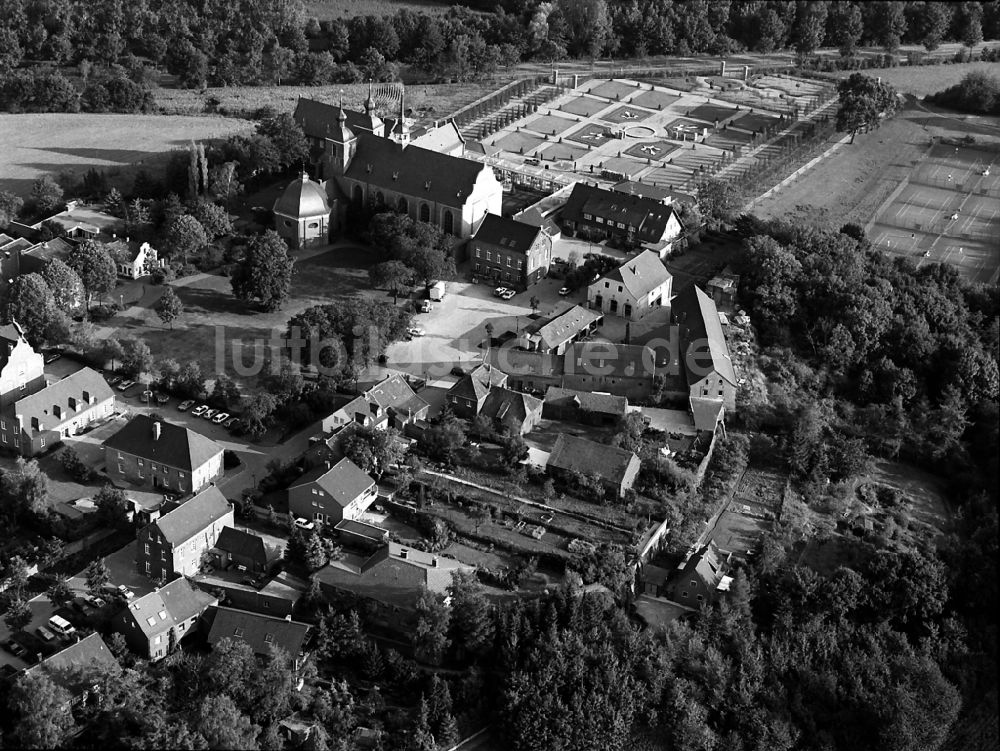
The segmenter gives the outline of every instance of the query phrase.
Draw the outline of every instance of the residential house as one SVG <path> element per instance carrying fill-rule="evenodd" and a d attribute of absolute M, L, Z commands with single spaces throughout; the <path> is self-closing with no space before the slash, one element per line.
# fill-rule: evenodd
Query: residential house
<path fill-rule="evenodd" d="M 56 685 L 68 691 L 73 698 L 73 703 L 83 703 L 98 689 L 97 680 L 101 674 L 118 674 L 121 670 L 121 666 L 99 634 L 91 633 L 43 660 L 36 665 L 27 669 L 28 674 L 44 674 Z"/>
<path fill-rule="evenodd" d="M 670 302 L 672 277 L 654 251 L 646 250 L 588 286 L 588 303 L 591 308 L 632 320 L 639 320 L 652 310 Z"/>
<path fill-rule="evenodd" d="M 218 575 L 212 572 L 200 574 L 192 579 L 198 588 L 214 595 L 231 607 L 281 618 L 285 618 L 291 615 L 301 599 L 307 592 L 309 585 L 305 580 L 283 571 L 271 578 L 261 587 L 240 581 L 235 581 L 233 577 Z"/>
<path fill-rule="evenodd" d="M 640 461 L 634 453 L 623 449 L 591 441 L 564 433 L 559 435 L 549 457 L 546 469 L 552 474 L 560 477 L 595 476 L 600 480 L 606 491 L 612 493 L 617 497 L 621 497 L 632 488 L 640 467 Z"/>
<path fill-rule="evenodd" d="M 70 255 L 76 246 L 75 242 L 61 237 L 57 237 L 50 240 L 38 242 L 27 246 L 20 250 L 20 263 L 19 274 L 37 273 L 42 274 L 50 263 L 55 260 L 68 261 Z M 81 304 L 82 298 L 76 303 Z"/>
<path fill-rule="evenodd" d="M 552 240 L 541 227 L 487 213 L 469 244 L 469 254 L 472 260 L 474 274 L 478 277 L 484 277 L 518 290 L 524 290 L 545 278 L 551 261 Z"/>
<path fill-rule="evenodd" d="M 494 431 L 499 434 L 519 435 L 523 436 L 531 432 L 542 418 L 543 400 L 527 394 L 506 388 L 496 387 L 491 390 L 482 407 L 480 415 L 490 420 Z"/>
<path fill-rule="evenodd" d="M 298 672 L 308 659 L 307 644 L 311 626 L 288 619 L 244 611 L 228 607 L 219 606 L 215 608 L 207 638 L 209 643 L 214 648 L 223 638 L 248 644 L 258 657 L 266 658 L 270 656 L 272 649 L 282 649 L 288 657 L 293 674 Z"/>
<path fill-rule="evenodd" d="M 375 428 L 392 427 L 401 430 L 407 425 L 417 420 L 425 419 L 429 410 L 429 404 L 418 396 L 402 375 L 393 374 L 336 411 L 322 421 L 322 431 L 327 434 L 336 431 L 348 424 L 353 423 Z"/>
<path fill-rule="evenodd" d="M 93 205 L 80 204 L 77 200 L 66 201 L 66 206 L 64 210 L 31 226 L 31 230 L 39 231 L 45 222 L 52 222 L 61 226 L 66 237 L 83 240 L 96 238 L 100 235 L 113 236 L 121 221 L 118 217 L 108 214 L 100 208 Z"/>
<path fill-rule="evenodd" d="M 28 342 L 20 325 L 15 321 L 8 324 L 0 325 L 0 409 L 4 409 L 25 396 L 37 392 L 46 386 L 44 371 L 44 357 L 34 350 Z"/>
<path fill-rule="evenodd" d="M 531 352 L 505 347 L 493 348 L 490 354 L 494 367 L 508 376 L 508 387 L 517 390 L 542 396 L 549 387 L 562 385 L 564 356 L 538 352 Z"/>
<path fill-rule="evenodd" d="M 452 155 L 460 150 L 454 139 L 456 131 L 453 125 L 419 131 L 412 128 L 406 117 L 404 99 L 401 95 L 398 118 L 384 122 L 376 113 L 371 91 L 362 112 L 300 97 L 293 116 L 305 133 L 313 160 L 311 171 L 323 183 L 331 210 L 329 226 L 333 232 L 342 228 L 348 212 L 365 206 L 392 208 L 417 220 L 431 223 L 463 240 L 470 239 L 486 214 L 501 214 L 502 187 L 489 165 Z"/>
<path fill-rule="evenodd" d="M 539 324 L 528 326 L 518 340 L 518 345 L 526 350 L 552 354 L 562 355 L 570 344 L 590 336 L 603 324 L 604 318 L 603 314 L 577 305 L 557 316 Z"/>
<path fill-rule="evenodd" d="M 18 362 L 8 362 L 3 369 L 3 380 L 8 380 L 8 369 L 17 388 L 6 395 L 12 400 L 0 408 L 0 447 L 27 457 L 35 456 L 50 449 L 64 438 L 76 434 L 95 422 L 110 417 L 114 410 L 114 394 L 101 374 L 86 367 L 31 393 L 28 384 L 38 387 L 35 367 L 41 358 L 22 358 L 23 352 L 12 353 Z M 26 388 L 20 388 L 22 381 Z"/>
<path fill-rule="evenodd" d="M 550 387 L 545 394 L 542 416 L 547 419 L 564 420 L 587 424 L 604 425 L 615 425 L 623 419 L 628 411 L 628 398 L 623 396 L 558 387 Z"/>
<path fill-rule="evenodd" d="M 219 478 L 223 472 L 223 447 L 210 438 L 188 428 L 146 415 L 138 415 L 103 443 L 107 475 L 117 484 L 127 483 L 182 493 L 197 492 Z"/>
<path fill-rule="evenodd" d="M 134 280 L 152 273 L 156 268 L 161 268 L 165 265 L 165 261 L 159 258 L 157 251 L 147 242 L 138 243 L 127 238 L 125 240 L 117 239 L 105 246 L 115 262 L 118 274 L 121 277 Z"/>
<path fill-rule="evenodd" d="M 655 356 L 653 350 L 646 346 L 618 344 L 599 341 L 590 341 L 573 344 L 565 353 L 563 371 L 562 386 L 583 391 L 601 392 L 627 397 L 632 400 L 639 401 L 648 397 L 653 392 L 653 383 L 656 372 Z"/>
<path fill-rule="evenodd" d="M 676 575 L 667 587 L 672 599 L 684 605 L 698 608 L 701 603 L 714 601 L 720 593 L 728 589 L 729 577 L 723 576 L 728 562 L 728 557 L 724 558 L 721 552 L 714 542 L 710 542 L 686 558 L 678 568 Z"/>
<path fill-rule="evenodd" d="M 288 487 L 289 512 L 292 516 L 335 525 L 345 519 L 354 519 L 362 514 L 377 497 L 377 487 L 374 479 L 349 459 L 345 457 L 335 464 L 325 463 L 307 471 Z"/>
<path fill-rule="evenodd" d="M 578 182 L 574 185 L 560 216 L 560 223 L 565 234 L 600 240 L 610 239 L 651 249 L 662 255 L 670 251 L 683 230 L 679 217 L 672 207 L 658 200 L 635 194 L 620 192 Z"/>
<path fill-rule="evenodd" d="M 424 590 L 445 595 L 456 571 L 475 571 L 474 567 L 450 558 L 390 542 L 368 557 L 349 553 L 339 560 L 332 562 L 315 574 L 323 591 L 329 596 L 339 597 L 348 594 L 370 601 L 376 605 L 376 620 L 390 627 L 405 629 L 414 622 L 416 603 Z"/>
<path fill-rule="evenodd" d="M 193 576 L 201 569 L 204 555 L 215 547 L 224 528 L 234 524 L 234 512 L 232 506 L 217 487 L 211 485 L 189 500 L 178 505 L 143 528 L 138 532 L 136 560 L 138 571 L 155 580 L 167 581 L 178 575 Z"/>
<path fill-rule="evenodd" d="M 267 551 L 263 539 L 258 535 L 226 525 L 221 531 L 211 553 L 221 568 L 235 567 L 238 571 L 253 574 L 262 574 L 266 572 L 268 564 Z"/>
<path fill-rule="evenodd" d="M 122 633 L 131 650 L 144 659 L 156 661 L 166 656 L 172 644 L 178 644 L 196 629 L 200 618 L 209 608 L 218 604 L 218 598 L 201 590 L 193 588 L 186 578 L 180 577 L 149 594 L 133 599 L 113 621 L 114 630 Z"/>
<path fill-rule="evenodd" d="M 461 378 L 446 394 L 446 402 L 458 417 L 471 420 L 478 415 L 492 387 L 505 387 L 507 382 L 507 375 L 487 362 L 478 365 L 470 372 Z"/>
<path fill-rule="evenodd" d="M 691 397 L 711 398 L 721 400 L 729 413 L 736 414 L 736 400 L 737 378 L 715 303 L 703 290 L 693 285 L 675 298 L 672 313 L 679 334 L 684 370 Z"/>

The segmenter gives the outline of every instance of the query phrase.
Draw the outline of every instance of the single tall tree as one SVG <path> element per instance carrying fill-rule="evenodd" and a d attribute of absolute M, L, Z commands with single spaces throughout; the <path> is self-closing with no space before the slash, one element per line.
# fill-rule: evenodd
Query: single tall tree
<path fill-rule="evenodd" d="M 70 268 L 77 273 L 85 291 L 87 308 L 89 312 L 91 301 L 95 295 L 103 296 L 111 292 L 115 287 L 117 280 L 117 272 L 115 263 L 107 249 L 103 244 L 92 240 L 86 240 L 77 247 L 70 255 L 67 262 Z"/>
<path fill-rule="evenodd" d="M 269 230 L 264 235 L 256 237 L 249 244 L 243 262 L 234 269 L 231 280 L 234 296 L 246 302 L 256 301 L 266 311 L 275 311 L 281 308 L 289 296 L 294 260 L 289 253 L 287 246 L 276 232 Z"/>
<path fill-rule="evenodd" d="M 186 263 L 188 256 L 202 249 L 208 242 L 208 237 L 205 229 L 195 217 L 187 214 L 183 214 L 168 221 L 166 229 L 165 238 L 167 246 L 171 253 L 179 257 Z"/>
<path fill-rule="evenodd" d="M 87 567 L 85 571 L 85 578 L 88 591 L 94 595 L 100 595 L 105 585 L 109 583 L 111 579 L 110 572 L 103 558 L 99 558 L 91 562 Z"/>
<path fill-rule="evenodd" d="M 58 310 L 51 290 L 43 277 L 36 273 L 29 273 L 15 278 L 9 290 L 8 317 L 21 325 L 29 341 L 36 346 L 44 342 L 51 321 Z"/>
<path fill-rule="evenodd" d="M 180 299 L 176 294 L 172 286 L 167 286 L 163 294 L 156 304 L 155 309 L 160 320 L 165 324 L 169 323 L 172 330 L 174 320 L 183 312 L 183 305 Z"/>
<path fill-rule="evenodd" d="M 840 104 L 837 114 L 836 126 L 839 131 L 851 133 L 851 144 L 859 131 L 877 128 L 883 117 L 890 118 L 895 114 L 897 107 L 897 93 L 891 85 L 860 73 L 854 73 L 848 78 L 840 82 L 838 86 Z"/>
<path fill-rule="evenodd" d="M 42 274 L 52 293 L 54 303 L 58 309 L 70 314 L 81 306 L 84 301 L 84 288 L 79 275 L 61 259 L 54 258 L 46 266 Z"/>

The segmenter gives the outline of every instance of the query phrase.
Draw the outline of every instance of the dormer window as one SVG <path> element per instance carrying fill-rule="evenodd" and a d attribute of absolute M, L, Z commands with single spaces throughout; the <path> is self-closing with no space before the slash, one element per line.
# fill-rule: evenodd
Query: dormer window
<path fill-rule="evenodd" d="M 394 181 L 398 179 L 399 175 L 399 173 L 400 172 L 396 171 L 392 173 L 392 178 Z"/>

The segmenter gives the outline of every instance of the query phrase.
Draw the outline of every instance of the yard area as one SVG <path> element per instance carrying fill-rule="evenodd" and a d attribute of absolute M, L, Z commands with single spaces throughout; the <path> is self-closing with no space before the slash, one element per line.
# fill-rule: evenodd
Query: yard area
<path fill-rule="evenodd" d="M 252 123 L 235 118 L 203 115 L 203 108 L 189 114 L 198 116 L 167 115 L 62 113 L 0 114 L 0 188 L 27 198 L 34 180 L 45 174 L 71 173 L 78 176 L 92 168 L 104 170 L 112 184 L 131 191 L 133 174 L 140 168 L 155 170 L 172 150 L 185 148 L 191 141 L 205 141 L 253 131 Z"/>

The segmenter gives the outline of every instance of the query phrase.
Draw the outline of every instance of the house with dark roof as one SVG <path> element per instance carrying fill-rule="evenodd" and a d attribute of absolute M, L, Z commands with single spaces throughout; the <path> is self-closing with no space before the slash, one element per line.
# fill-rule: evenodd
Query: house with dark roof
<path fill-rule="evenodd" d="M 201 617 L 209 608 L 218 604 L 218 598 L 208 593 L 192 587 L 186 578 L 180 577 L 150 593 L 132 600 L 122 612 L 113 619 L 113 629 L 123 634 L 130 649 L 144 659 L 156 661 L 166 656 L 172 644 L 178 644 L 198 627 Z"/>
<path fill-rule="evenodd" d="M 145 415 L 137 415 L 103 443 L 107 474 L 113 483 L 169 490 L 180 493 L 197 492 L 219 478 L 223 472 L 223 447 L 211 439 L 189 428 Z"/>
<path fill-rule="evenodd" d="M 673 208 L 659 200 L 635 194 L 620 192 L 578 182 L 574 186 L 563 209 L 559 220 L 565 234 L 600 240 L 611 239 L 637 244 L 660 253 L 669 251 L 683 230 L 680 220 Z"/>
<path fill-rule="evenodd" d="M 26 671 L 29 674 L 45 674 L 52 682 L 68 691 L 76 704 L 84 702 L 97 687 L 96 680 L 100 675 L 107 673 L 118 674 L 121 670 L 121 666 L 99 634 L 92 633 L 48 657 Z"/>
<path fill-rule="evenodd" d="M 588 303 L 591 308 L 632 320 L 640 320 L 653 309 L 670 304 L 672 277 L 654 251 L 645 250 L 588 286 Z"/>
<path fill-rule="evenodd" d="M 672 316 L 678 332 L 684 371 L 691 397 L 716 399 L 721 401 L 729 413 L 736 413 L 737 377 L 715 302 L 700 287 L 692 286 L 676 297 L 672 309 Z"/>
<path fill-rule="evenodd" d="M 329 241 L 329 223 L 331 210 L 324 187 L 320 184 L 309 179 L 308 174 L 304 169 L 298 178 L 290 183 L 276 200 L 273 206 L 276 232 L 294 249 L 321 245 Z"/>
<path fill-rule="evenodd" d="M 624 418 L 628 411 L 628 398 L 623 396 L 558 387 L 550 387 L 545 393 L 542 416 L 547 419 L 564 420 L 586 424 L 603 425 L 615 425 Z"/>
<path fill-rule="evenodd" d="M 549 457 L 546 470 L 557 477 L 596 476 L 608 492 L 612 493 L 617 497 L 622 497 L 627 490 L 631 489 L 640 468 L 640 460 L 633 452 L 605 444 L 598 443 L 564 433 L 559 435 Z"/>
<path fill-rule="evenodd" d="M 480 414 L 491 422 L 494 431 L 498 434 L 525 435 L 531 432 L 542 418 L 542 400 L 530 395 L 510 389 L 494 386 L 485 400 Z"/>
<path fill-rule="evenodd" d="M 612 186 L 612 190 L 621 193 L 638 196 L 658 201 L 668 205 L 671 201 L 671 191 L 663 187 L 650 183 L 641 182 L 641 179 L 637 181 L 626 180 Z"/>
<path fill-rule="evenodd" d="M 138 531 L 136 559 L 138 571 L 153 580 L 168 581 L 177 575 L 193 576 L 201 569 L 203 556 L 215 547 L 224 528 L 234 525 L 234 512 L 232 506 L 217 487 L 210 486 L 153 521 Z"/>
<path fill-rule="evenodd" d="M 87 367 L 32 392 L 28 386 L 29 382 L 38 387 L 37 378 L 32 367 L 38 361 L 26 356 L 22 358 L 20 352 L 11 351 L 8 355 L 18 357 L 18 363 L 4 367 L 4 379 L 9 368 L 13 367 L 10 377 L 20 383 L 24 378 L 24 388 L 8 394 L 13 400 L 0 408 L 0 446 L 27 457 L 43 453 L 66 437 L 77 434 L 93 423 L 110 417 L 114 410 L 114 393 L 101 374 Z"/>
<path fill-rule="evenodd" d="M 507 382 L 507 375 L 487 362 L 476 366 L 473 370 L 462 377 L 446 394 L 446 401 L 456 415 L 464 419 L 474 419 L 479 413 L 491 389 L 495 387 L 504 388 Z"/>
<path fill-rule="evenodd" d="M 527 326 L 517 342 L 524 350 L 562 355 L 570 344 L 593 334 L 603 324 L 604 318 L 603 313 L 577 305 L 550 319 Z"/>
<path fill-rule="evenodd" d="M 469 244 L 469 255 L 472 260 L 474 274 L 518 290 L 524 290 L 546 277 L 551 260 L 552 240 L 542 227 L 487 213 Z"/>
<path fill-rule="evenodd" d="M 270 656 L 272 649 L 282 649 L 288 657 L 293 674 L 298 672 L 308 658 L 307 645 L 311 628 L 309 624 L 217 605 L 207 616 L 212 622 L 208 632 L 207 640 L 213 648 L 223 639 L 247 643 L 258 657 L 265 658 Z"/>
<path fill-rule="evenodd" d="M 350 207 L 392 208 L 417 220 L 435 224 L 445 232 L 464 240 L 472 236 L 486 214 L 501 214 L 502 187 L 490 166 L 452 155 L 457 150 L 454 145 L 441 148 L 453 136 L 439 133 L 437 128 L 419 132 L 413 129 L 406 116 L 404 96 L 400 97 L 399 115 L 394 121 L 383 121 L 375 112 L 375 103 L 371 90 L 362 112 L 300 97 L 293 116 L 302 127 L 311 146 L 312 171 L 322 181 L 331 207 L 330 231 L 339 231 Z"/>
<path fill-rule="evenodd" d="M 377 487 L 373 478 L 349 459 L 345 458 L 334 464 L 326 462 L 306 472 L 288 487 L 289 513 L 295 517 L 313 520 L 321 523 L 334 525 L 346 519 L 354 519 L 364 513 L 377 496 Z"/>
<path fill-rule="evenodd" d="M 666 586 L 666 590 L 674 601 L 695 608 L 706 602 L 711 603 L 729 588 L 724 574 L 730 558 L 725 557 L 713 541 L 709 543 L 687 557 L 678 568 L 676 574 Z"/>
<path fill-rule="evenodd" d="M 245 530 L 241 530 L 231 526 L 227 526 L 222 529 L 214 546 L 210 552 L 216 560 L 219 567 L 226 569 L 234 566 L 238 571 L 252 574 L 262 574 L 267 570 L 268 562 L 267 550 L 262 537 Z"/>
<path fill-rule="evenodd" d="M 59 260 L 66 262 L 76 246 L 74 242 L 58 236 L 49 240 L 28 245 L 20 250 L 20 268 L 19 273 L 23 274 L 34 273 L 43 273 L 50 263 L 54 260 Z M 82 298 L 76 302 L 79 306 L 82 302 Z"/>
<path fill-rule="evenodd" d="M 391 628 L 404 630 L 414 623 L 417 601 L 424 590 L 445 595 L 456 571 L 475 571 L 474 567 L 450 558 L 390 542 L 368 557 L 349 553 L 339 560 L 330 563 L 315 574 L 321 588 L 328 596 L 337 597 L 350 594 L 375 604 L 375 620 Z"/>
<path fill-rule="evenodd" d="M 269 580 L 261 587 L 235 579 L 233 576 L 213 572 L 199 573 L 192 581 L 200 589 L 214 595 L 231 607 L 281 618 L 289 617 L 309 588 L 308 582 L 283 570 Z"/>
<path fill-rule="evenodd" d="M 429 410 L 429 404 L 416 393 L 402 375 L 397 373 L 391 375 L 336 411 L 322 421 L 322 432 L 329 433 L 339 431 L 343 426 L 354 423 L 374 428 L 391 427 L 401 430 L 409 423 L 425 419 Z"/>
<path fill-rule="evenodd" d="M 637 402 L 647 397 L 652 392 L 656 366 L 654 351 L 646 346 L 621 344 L 599 341 L 577 342 L 569 347 L 564 355 L 563 374 L 561 386 L 583 391 L 601 392 L 626 397 Z"/>

